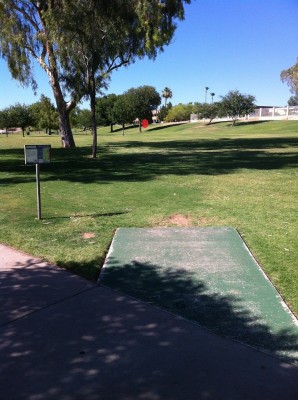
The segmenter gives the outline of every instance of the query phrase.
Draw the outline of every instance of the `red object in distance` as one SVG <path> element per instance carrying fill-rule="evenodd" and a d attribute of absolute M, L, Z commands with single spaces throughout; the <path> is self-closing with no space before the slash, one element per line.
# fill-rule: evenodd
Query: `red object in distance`
<path fill-rule="evenodd" d="M 147 128 L 149 125 L 149 123 L 147 119 L 143 119 L 141 125 L 142 123 L 142 127 L 144 128 Z"/>

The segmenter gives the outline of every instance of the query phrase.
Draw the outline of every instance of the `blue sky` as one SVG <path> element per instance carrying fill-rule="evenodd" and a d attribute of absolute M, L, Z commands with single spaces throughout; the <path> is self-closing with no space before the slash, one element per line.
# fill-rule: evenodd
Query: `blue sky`
<path fill-rule="evenodd" d="M 209 91 L 215 93 L 214 100 L 218 100 L 230 90 L 238 90 L 242 93 L 255 95 L 258 105 L 286 105 L 291 94 L 287 85 L 280 82 L 280 71 L 295 64 L 298 53 L 298 0 L 194 0 L 191 5 L 186 5 L 185 20 L 179 23 L 171 44 L 153 61 L 145 59 L 136 61 L 133 65 L 113 72 L 107 93 L 121 94 L 129 88 L 144 85 L 153 85 L 159 93 L 167 85 L 173 92 L 172 104 L 205 101 L 205 86 L 211 87 Z M 12 79 L 4 61 L 0 59 L 0 109 L 17 102 L 29 104 L 38 100 L 41 93 L 53 99 L 52 93 L 45 72 L 36 67 L 36 75 L 40 86 L 36 97 L 30 88 L 25 89 Z M 81 107 L 88 107 L 88 103 L 84 102 Z"/>

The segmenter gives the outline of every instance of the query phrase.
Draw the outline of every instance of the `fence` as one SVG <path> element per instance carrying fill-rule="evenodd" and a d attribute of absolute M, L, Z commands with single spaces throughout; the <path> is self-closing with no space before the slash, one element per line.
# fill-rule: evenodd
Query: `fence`
<path fill-rule="evenodd" d="M 256 108 L 253 113 L 239 119 L 250 120 L 298 120 L 298 106 L 287 106 L 285 107 L 264 107 Z M 197 114 L 191 114 L 190 118 L 190 122 L 196 122 L 200 119 Z M 216 118 L 216 120 L 228 120 L 232 118 Z"/>
<path fill-rule="evenodd" d="M 298 106 L 288 106 L 286 107 L 276 107 L 266 108 L 260 107 L 262 108 L 257 109 L 251 114 L 248 117 L 248 119 L 254 118 L 265 119 L 298 119 Z"/>

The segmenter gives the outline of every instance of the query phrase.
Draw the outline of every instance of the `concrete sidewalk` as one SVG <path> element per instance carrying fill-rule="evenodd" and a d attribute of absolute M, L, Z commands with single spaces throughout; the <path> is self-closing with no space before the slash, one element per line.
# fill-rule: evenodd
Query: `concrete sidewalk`
<path fill-rule="evenodd" d="M 107 288 L 98 286 L 58 268 L 39 261 L 0 244 L 0 400 L 26 399 L 33 400 L 56 399 L 62 400 L 83 399 L 156 400 L 239 399 L 289 399 L 294 400 L 298 398 L 298 368 L 268 355 L 217 335 L 192 323 Z"/>

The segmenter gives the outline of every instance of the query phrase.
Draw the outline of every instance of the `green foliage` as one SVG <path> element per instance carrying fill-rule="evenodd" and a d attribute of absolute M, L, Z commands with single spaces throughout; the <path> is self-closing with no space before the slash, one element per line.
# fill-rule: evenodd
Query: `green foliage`
<path fill-rule="evenodd" d="M 221 103 L 221 107 L 222 113 L 229 117 L 231 117 L 233 121 L 233 126 L 239 117 L 243 117 L 248 114 L 254 111 L 255 107 L 255 96 L 242 94 L 237 90 L 234 91 L 230 91 L 226 96 L 221 96 L 222 100 Z"/>
<path fill-rule="evenodd" d="M 162 106 L 160 109 L 158 114 L 160 121 L 164 121 L 165 120 L 168 113 L 171 108 L 173 107 L 171 102 L 170 102 L 166 104 L 168 105 L 166 106 Z"/>
<path fill-rule="evenodd" d="M 58 120 L 58 114 L 54 106 L 51 101 L 47 96 L 41 95 L 40 100 L 30 106 L 30 111 L 34 122 L 33 123 L 34 127 L 38 129 L 45 129 L 47 133 L 51 133 L 52 128 L 53 129 L 57 130 L 59 125 Z"/>
<path fill-rule="evenodd" d="M 196 109 L 196 113 L 197 113 L 200 119 L 209 119 L 209 124 L 211 124 L 211 123 L 214 118 L 222 116 L 222 108 L 221 103 L 214 103 L 210 104 L 208 103 L 204 103 L 199 105 Z"/>
<path fill-rule="evenodd" d="M 123 129 L 123 135 L 124 133 L 124 125 L 127 123 L 132 123 L 132 122 L 134 118 L 134 110 L 132 106 L 129 101 L 129 97 L 125 95 L 122 95 L 117 97 L 117 99 L 114 104 L 114 107 L 112 112 L 113 116 L 113 121 L 122 125 Z"/>
<path fill-rule="evenodd" d="M 291 106 L 298 106 L 298 93 L 295 95 L 290 97 L 288 101 L 288 105 Z"/>
<path fill-rule="evenodd" d="M 118 96 L 114 94 L 110 94 L 96 99 L 96 115 L 97 125 L 102 126 L 108 126 L 114 123 L 113 112 L 114 105 L 118 97 Z"/>
<path fill-rule="evenodd" d="M 23 136 L 24 136 L 24 132 L 26 128 L 33 124 L 33 119 L 29 107 L 23 104 L 17 103 L 16 104 L 5 109 L 0 112 L 0 126 L 6 129 L 11 128 L 16 128 L 18 127 L 22 129 Z"/>
<path fill-rule="evenodd" d="M 83 128 L 84 132 L 87 129 L 91 129 L 92 125 L 91 111 L 88 109 L 78 109 L 76 115 L 76 126 L 79 127 Z"/>
<path fill-rule="evenodd" d="M 37 52 L 41 50 L 45 43 L 43 43 L 44 39 L 40 35 L 38 38 L 39 30 L 37 20 L 35 19 L 36 11 L 36 6 L 33 2 L 7 1 L 0 3 L 0 56 L 6 60 L 13 78 L 18 80 L 22 85 L 32 85 L 33 90 L 36 90 L 37 84 L 34 78 L 32 58 L 32 54 L 36 55 Z"/>
<path fill-rule="evenodd" d="M 136 88 L 132 88 L 124 93 L 125 98 L 128 105 L 133 119 L 139 119 L 140 122 L 143 119 L 148 119 L 149 122 L 152 122 L 152 110 L 155 110 L 160 105 L 161 99 L 159 94 L 153 86 L 147 86 L 146 85 Z"/>
<path fill-rule="evenodd" d="M 190 117 L 190 115 L 193 111 L 193 104 L 191 103 L 185 104 L 179 103 L 178 105 L 174 106 L 169 110 L 165 119 L 166 122 L 172 122 L 189 121 Z"/>
<path fill-rule="evenodd" d="M 32 124 L 33 120 L 29 107 L 23 104 L 18 103 L 13 106 L 10 107 L 9 112 L 13 121 L 14 121 L 16 126 L 21 127 L 24 136 L 24 132 L 26 128 Z"/>
<path fill-rule="evenodd" d="M 74 128 L 79 126 L 77 120 L 78 113 L 79 111 L 79 107 L 76 106 L 70 113 L 70 119 L 71 127 Z"/>
<path fill-rule="evenodd" d="M 298 57 L 296 63 L 291 67 L 288 69 L 282 71 L 280 75 L 282 82 L 286 82 L 290 88 L 290 91 L 296 95 L 298 94 Z"/>
<path fill-rule="evenodd" d="M 210 89 L 207 85 L 205 88 L 205 103 L 207 103 L 207 94 L 209 89 Z"/>
<path fill-rule="evenodd" d="M 172 90 L 170 88 L 166 87 L 165 87 L 162 92 L 162 96 L 165 100 L 164 108 L 165 107 L 167 107 L 167 100 L 170 98 L 172 98 Z"/>
<path fill-rule="evenodd" d="M 9 110 L 10 109 L 6 108 L 2 110 L 0 110 L 0 125 L 1 129 L 6 130 L 14 126 L 13 122 L 10 117 Z"/>

